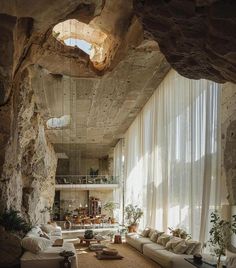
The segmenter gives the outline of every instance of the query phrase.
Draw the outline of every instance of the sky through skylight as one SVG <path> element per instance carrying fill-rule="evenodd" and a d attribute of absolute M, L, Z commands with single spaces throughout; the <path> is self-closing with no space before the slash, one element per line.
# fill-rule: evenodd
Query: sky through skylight
<path fill-rule="evenodd" d="M 90 55 L 92 45 L 89 43 L 83 40 L 76 39 L 72 38 L 69 38 L 64 41 L 66 45 L 71 46 L 76 46 L 82 50 L 89 55 Z"/>

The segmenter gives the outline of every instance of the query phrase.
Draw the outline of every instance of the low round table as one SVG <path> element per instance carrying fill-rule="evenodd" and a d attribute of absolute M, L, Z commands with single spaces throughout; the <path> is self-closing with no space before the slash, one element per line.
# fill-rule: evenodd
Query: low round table
<path fill-rule="evenodd" d="M 78 237 L 80 240 L 80 244 L 84 244 L 85 241 L 85 245 L 88 246 L 89 246 L 91 242 L 95 242 L 100 244 L 100 240 L 96 239 L 97 238 L 87 239 L 82 236 L 78 236 Z"/>

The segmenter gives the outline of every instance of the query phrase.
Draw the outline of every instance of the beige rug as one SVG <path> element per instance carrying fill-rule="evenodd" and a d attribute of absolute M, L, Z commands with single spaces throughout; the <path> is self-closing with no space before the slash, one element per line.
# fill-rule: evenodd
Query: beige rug
<path fill-rule="evenodd" d="M 161 268 L 158 264 L 152 261 L 144 256 L 136 250 L 130 246 L 126 244 L 112 244 L 108 247 L 116 248 L 121 256 L 125 257 L 121 260 L 97 260 L 94 252 L 90 252 L 87 248 L 79 246 L 76 250 L 77 251 L 78 261 L 78 267 L 81 268 L 136 268 Z"/>

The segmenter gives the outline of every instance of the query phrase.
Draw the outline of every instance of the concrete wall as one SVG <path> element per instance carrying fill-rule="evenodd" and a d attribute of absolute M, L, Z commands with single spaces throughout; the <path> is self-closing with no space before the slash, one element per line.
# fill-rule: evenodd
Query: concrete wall
<path fill-rule="evenodd" d="M 75 190 L 71 189 L 73 190 L 64 190 L 60 191 L 60 206 L 63 211 L 68 211 L 66 210 L 72 211 L 78 208 L 79 208 L 80 204 L 84 208 L 87 203 L 88 205 L 87 198 L 87 191 L 81 191 Z"/>
<path fill-rule="evenodd" d="M 86 203 L 89 206 L 87 198 L 88 194 L 88 191 L 84 190 L 75 190 L 71 189 L 73 190 L 64 190 L 60 191 L 60 206 L 61 210 L 65 212 L 68 211 L 72 211 L 76 209 L 80 206 L 85 207 Z M 108 214 L 106 213 L 108 212 L 103 210 L 103 205 L 107 203 L 109 201 L 113 201 L 113 191 L 111 190 L 105 190 L 101 191 L 95 190 L 90 190 L 89 193 L 89 197 L 94 197 L 100 199 L 102 204 L 102 214 Z"/>

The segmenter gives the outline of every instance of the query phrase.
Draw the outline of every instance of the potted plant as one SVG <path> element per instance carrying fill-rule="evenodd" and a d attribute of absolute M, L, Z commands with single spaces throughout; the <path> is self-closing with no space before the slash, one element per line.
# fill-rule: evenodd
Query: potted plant
<path fill-rule="evenodd" d="M 212 226 L 209 233 L 210 233 L 210 238 L 208 242 L 209 246 L 211 246 L 217 258 L 217 267 L 221 267 L 221 262 L 220 262 L 222 254 L 223 255 L 225 255 L 225 250 L 229 247 L 231 239 L 232 234 L 236 234 L 236 214 L 231 217 L 233 218 L 232 222 L 222 220 L 217 211 L 211 213 L 211 217 L 210 221 L 212 224 Z"/>
<path fill-rule="evenodd" d="M 134 205 L 130 204 L 125 207 L 125 218 L 128 224 L 128 231 L 131 232 L 137 232 L 138 225 L 140 220 L 143 215 L 143 211 L 136 205 Z"/>
<path fill-rule="evenodd" d="M 112 224 L 116 223 L 115 222 L 114 215 L 113 211 L 114 211 L 117 205 L 118 204 L 112 201 L 108 201 L 108 202 L 104 204 L 103 209 L 108 212 L 108 214 Z"/>

